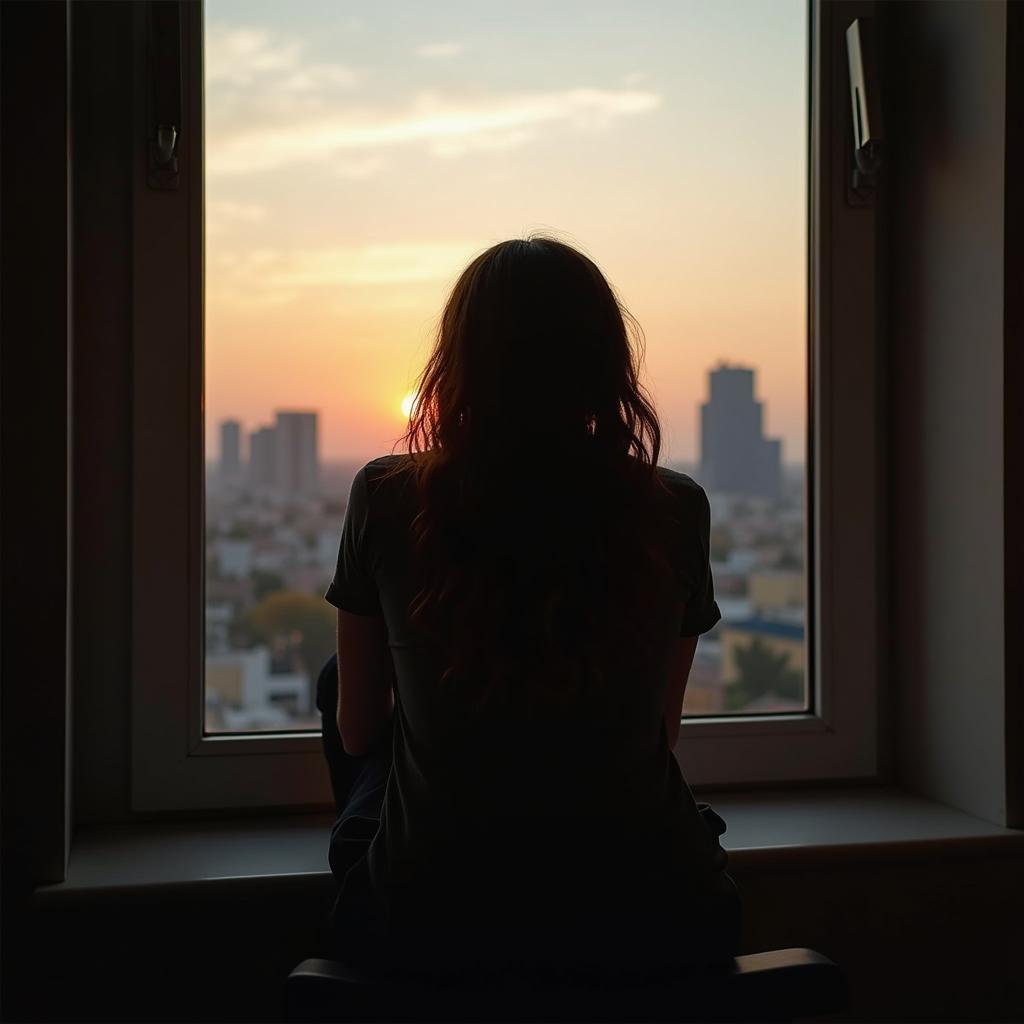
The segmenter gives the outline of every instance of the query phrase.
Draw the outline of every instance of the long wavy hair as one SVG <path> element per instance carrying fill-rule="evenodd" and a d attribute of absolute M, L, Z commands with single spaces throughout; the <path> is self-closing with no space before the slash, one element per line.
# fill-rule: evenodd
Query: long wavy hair
<path fill-rule="evenodd" d="M 598 699 L 623 656 L 635 658 L 648 647 L 652 611 L 664 600 L 673 578 L 666 547 L 673 524 L 667 492 L 656 471 L 662 439 L 657 413 L 640 379 L 644 336 L 593 261 L 572 247 L 546 235 L 497 243 L 473 260 L 458 279 L 444 308 L 433 349 L 420 377 L 408 428 L 400 442 L 408 453 L 394 471 L 412 470 L 419 498 L 412 536 L 421 586 L 410 607 L 410 618 L 435 641 L 446 661 L 442 681 L 467 688 L 478 709 L 495 700 L 545 708 Z"/>

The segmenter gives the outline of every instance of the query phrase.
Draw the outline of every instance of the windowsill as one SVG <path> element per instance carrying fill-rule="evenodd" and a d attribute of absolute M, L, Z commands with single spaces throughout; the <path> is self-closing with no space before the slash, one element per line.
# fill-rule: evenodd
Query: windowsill
<path fill-rule="evenodd" d="M 950 808 L 893 788 L 847 788 L 815 791 L 711 794 L 709 801 L 729 824 L 723 842 L 735 871 L 915 860 L 998 854 L 1024 854 L 1024 831 L 1002 828 Z M 265 884 L 332 887 L 326 859 L 331 816 L 310 815 L 270 818 L 110 826 L 82 829 L 75 834 L 66 882 L 39 889 L 37 897 L 47 899 L 119 891 L 201 885 L 215 888 Z"/>

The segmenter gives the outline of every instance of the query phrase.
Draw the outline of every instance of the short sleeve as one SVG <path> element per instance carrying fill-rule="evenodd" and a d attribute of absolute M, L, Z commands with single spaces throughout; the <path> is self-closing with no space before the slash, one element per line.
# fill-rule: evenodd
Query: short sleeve
<path fill-rule="evenodd" d="M 710 563 L 710 505 L 706 494 L 702 488 L 697 488 L 696 516 L 692 521 L 695 528 L 690 530 L 690 536 L 687 540 L 687 576 L 691 583 L 691 590 L 685 597 L 686 602 L 678 635 L 684 637 L 698 636 L 712 629 L 721 618 L 721 613 L 715 600 L 713 580 Z"/>
<path fill-rule="evenodd" d="M 359 615 L 380 615 L 381 610 L 369 549 L 369 498 L 365 467 L 356 474 L 353 481 L 342 530 L 335 575 L 325 595 L 326 601 L 338 608 Z"/>

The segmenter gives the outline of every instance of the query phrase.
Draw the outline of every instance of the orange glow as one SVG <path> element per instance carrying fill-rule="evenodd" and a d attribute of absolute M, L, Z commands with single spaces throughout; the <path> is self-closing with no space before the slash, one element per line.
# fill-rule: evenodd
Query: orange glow
<path fill-rule="evenodd" d="M 287 406 L 318 409 L 323 458 L 366 459 L 390 450 L 413 409 L 411 386 L 424 366 L 446 295 L 471 258 L 501 239 L 544 230 L 584 249 L 597 262 L 646 333 L 646 377 L 665 427 L 666 459 L 692 460 L 697 455 L 699 405 L 706 397 L 708 371 L 722 359 L 756 367 L 766 435 L 783 437 L 785 462 L 802 459 L 806 418 L 807 110 L 806 1 L 667 5 L 622 5 L 622 18 L 592 18 L 583 0 L 545 7 L 544 19 L 512 19 L 503 27 L 466 9 L 444 30 L 364 5 L 357 17 L 334 17 L 332 6 L 208 0 L 206 44 L 206 410 L 209 453 L 216 452 L 218 421 L 231 416 L 252 431 Z"/>

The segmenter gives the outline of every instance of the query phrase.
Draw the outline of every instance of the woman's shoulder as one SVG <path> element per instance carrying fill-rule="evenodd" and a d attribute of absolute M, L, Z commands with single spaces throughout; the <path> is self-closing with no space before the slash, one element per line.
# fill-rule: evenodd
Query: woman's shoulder
<path fill-rule="evenodd" d="M 390 454 L 375 458 L 366 463 L 360 471 L 365 477 L 368 483 L 373 483 L 386 478 L 401 475 L 404 469 L 412 467 L 408 455 L 398 454 Z"/>
<path fill-rule="evenodd" d="M 678 526 L 684 528 L 687 536 L 704 536 L 710 532 L 711 511 L 708 497 L 703 487 L 691 477 L 682 472 L 659 466 L 658 475 L 665 489 L 670 510 L 670 519 Z"/>
<path fill-rule="evenodd" d="M 708 498 L 702 486 L 689 476 L 681 472 L 662 466 L 658 466 L 657 471 L 659 478 L 668 490 L 672 494 L 682 503 L 695 508 L 701 508 L 708 504 Z"/>
<path fill-rule="evenodd" d="M 367 494 L 367 499 L 374 509 L 385 509 L 401 501 L 403 497 L 412 491 L 409 485 L 414 481 L 413 464 L 407 455 L 391 454 L 372 459 L 359 470 L 357 476 L 361 477 Z"/>

